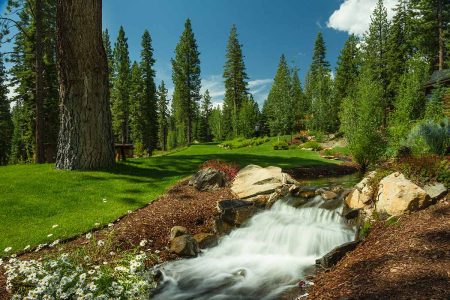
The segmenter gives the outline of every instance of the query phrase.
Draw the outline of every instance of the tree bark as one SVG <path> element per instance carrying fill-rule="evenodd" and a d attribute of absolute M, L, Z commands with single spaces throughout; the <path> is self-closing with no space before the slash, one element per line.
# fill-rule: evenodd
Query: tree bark
<path fill-rule="evenodd" d="M 113 166 L 114 160 L 113 138 L 108 86 L 108 68 L 106 55 L 102 40 L 102 0 L 57 0 L 57 21 L 57 61 L 60 89 L 61 111 L 61 119 L 56 167 L 60 169 L 101 169 Z"/>
<path fill-rule="evenodd" d="M 43 91 L 44 77 L 43 62 L 43 0 L 36 0 L 35 3 L 35 72 L 36 76 L 35 85 L 35 111 L 36 115 L 35 128 L 35 140 L 36 144 L 35 163 L 45 163 L 44 135 L 43 132 L 44 127 L 43 108 Z"/>
<path fill-rule="evenodd" d="M 438 21 L 439 41 L 438 66 L 439 70 L 443 70 L 444 65 L 445 53 L 445 43 L 444 37 L 443 10 L 443 1 L 438 1 L 437 16 Z"/>

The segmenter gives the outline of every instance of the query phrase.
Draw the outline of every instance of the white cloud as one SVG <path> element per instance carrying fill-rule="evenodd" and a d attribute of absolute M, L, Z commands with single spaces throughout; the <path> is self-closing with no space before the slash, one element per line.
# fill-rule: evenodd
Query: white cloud
<path fill-rule="evenodd" d="M 271 79 L 256 79 L 258 80 L 253 80 L 248 82 L 249 91 L 253 96 L 255 100 L 258 104 L 261 109 L 263 107 L 262 106 L 267 97 L 269 91 L 272 83 L 274 81 Z"/>
<path fill-rule="evenodd" d="M 369 27 L 371 19 L 370 18 L 378 0 L 344 0 L 339 9 L 333 12 L 327 23 L 327 27 L 341 31 L 345 31 L 351 34 L 355 34 L 361 36 L 366 32 Z M 398 0 L 385 0 L 384 4 L 388 12 L 388 19 L 392 18 L 394 14 L 393 9 L 398 2 Z"/>

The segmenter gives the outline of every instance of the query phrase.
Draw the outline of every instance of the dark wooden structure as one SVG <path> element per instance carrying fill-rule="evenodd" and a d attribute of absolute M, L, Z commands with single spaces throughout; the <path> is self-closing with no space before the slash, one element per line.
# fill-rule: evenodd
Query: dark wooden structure
<path fill-rule="evenodd" d="M 434 71 L 430 79 L 424 86 L 425 92 L 427 97 L 431 97 L 434 90 L 440 86 L 446 88 L 443 100 L 443 106 L 444 112 L 447 117 L 450 117 L 450 69 L 446 69 L 438 71 Z"/>
<path fill-rule="evenodd" d="M 133 158 L 134 154 L 133 152 L 134 148 L 133 144 L 116 144 L 114 145 L 115 151 L 115 159 L 116 161 L 120 160 L 125 161 L 127 157 L 128 158 Z"/>

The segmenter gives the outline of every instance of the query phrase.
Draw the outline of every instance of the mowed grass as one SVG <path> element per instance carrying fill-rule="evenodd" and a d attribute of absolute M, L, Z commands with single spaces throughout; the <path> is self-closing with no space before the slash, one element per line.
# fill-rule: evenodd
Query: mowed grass
<path fill-rule="evenodd" d="M 99 223 L 104 226 L 130 211 L 146 205 L 162 194 L 171 186 L 181 179 L 193 174 L 202 162 L 211 159 L 220 159 L 237 163 L 242 166 L 253 164 L 264 166 L 275 165 L 283 168 L 332 163 L 321 158 L 317 153 L 295 149 L 295 150 L 276 151 L 272 150 L 272 141 L 259 146 L 230 150 L 221 149 L 215 144 L 206 144 L 194 145 L 173 154 L 151 158 L 131 159 L 124 163 L 119 163 L 110 171 L 56 171 L 53 164 L 35 165 L 16 165 L 0 167 L 0 256 L 8 255 L 14 252 L 19 252 L 27 245 L 36 246 L 42 243 L 49 243 L 57 239 L 69 238 L 91 230 Z M 6 247 L 13 247 L 9 253 L 3 252 Z M 52 225 L 58 225 L 55 229 Z"/>

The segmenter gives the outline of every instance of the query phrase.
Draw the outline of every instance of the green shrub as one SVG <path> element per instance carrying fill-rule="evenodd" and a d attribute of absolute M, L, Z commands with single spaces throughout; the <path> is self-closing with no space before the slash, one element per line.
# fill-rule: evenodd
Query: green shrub
<path fill-rule="evenodd" d="M 141 142 L 137 142 L 135 143 L 134 144 L 134 151 L 133 149 L 134 156 L 139 157 L 143 157 L 145 155 L 145 151 L 144 146 Z"/>
<path fill-rule="evenodd" d="M 289 146 L 287 142 L 285 141 L 279 141 L 273 144 L 273 149 L 276 150 L 288 150 L 289 148 Z"/>
<path fill-rule="evenodd" d="M 241 137 L 231 140 L 222 142 L 219 146 L 224 148 L 227 149 L 234 149 L 253 146 L 257 146 L 265 143 L 271 140 L 267 137 L 262 137 L 247 139 Z"/>
<path fill-rule="evenodd" d="M 323 149 L 317 141 L 309 141 L 299 146 L 303 149 L 312 149 L 314 151 L 319 151 Z"/>
<path fill-rule="evenodd" d="M 364 239 L 369 233 L 371 228 L 371 224 L 370 221 L 365 221 L 360 230 L 359 235 L 360 239 Z"/>
<path fill-rule="evenodd" d="M 343 147 L 337 146 L 331 149 L 326 149 L 324 150 L 324 154 L 330 156 L 334 156 L 338 157 L 345 156 L 349 156 L 350 154 L 350 152 L 347 147 Z"/>
<path fill-rule="evenodd" d="M 447 118 L 439 122 L 435 122 L 431 120 L 424 121 L 413 128 L 408 136 L 407 144 L 412 150 L 415 155 L 429 154 L 444 155 L 450 145 L 450 126 Z"/>

